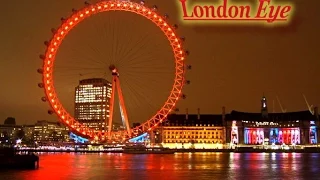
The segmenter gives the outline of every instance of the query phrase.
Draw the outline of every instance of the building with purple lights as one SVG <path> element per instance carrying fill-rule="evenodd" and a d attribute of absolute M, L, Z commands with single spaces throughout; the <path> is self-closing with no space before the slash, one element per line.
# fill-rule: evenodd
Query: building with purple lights
<path fill-rule="evenodd" d="M 264 96 L 261 101 L 261 113 L 254 113 L 234 111 L 226 115 L 225 121 L 226 129 L 226 138 L 229 143 L 234 144 L 261 145 L 298 145 L 317 144 L 319 137 L 319 116 L 317 107 L 315 107 L 313 113 L 309 111 L 288 112 L 282 113 L 268 113 L 266 99 Z"/>
<path fill-rule="evenodd" d="M 233 110 L 229 113 L 225 113 L 225 109 L 223 106 L 221 114 L 214 115 L 194 114 L 173 114 L 169 115 L 167 120 L 158 130 L 160 133 L 161 142 L 169 147 L 182 148 L 194 147 L 203 148 L 222 148 L 225 144 L 236 145 L 314 145 L 318 144 L 320 123 L 319 122 L 318 108 L 316 106 L 311 113 L 309 110 L 305 111 L 278 113 L 269 113 L 266 99 L 264 96 L 261 101 L 261 112 L 257 113 L 243 112 Z"/>

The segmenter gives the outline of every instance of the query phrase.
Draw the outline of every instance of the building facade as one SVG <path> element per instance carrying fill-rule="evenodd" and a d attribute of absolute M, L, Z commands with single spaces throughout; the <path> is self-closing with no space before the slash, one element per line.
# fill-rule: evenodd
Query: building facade
<path fill-rule="evenodd" d="M 3 124 L 5 125 L 0 125 L 0 144 L 15 144 L 16 140 L 19 139 L 18 134 L 18 130 L 19 132 L 22 128 L 22 126 L 13 125 Z"/>
<path fill-rule="evenodd" d="M 190 114 L 172 114 L 168 116 L 167 121 L 162 124 L 157 130 L 152 133 L 151 137 L 151 141 L 157 143 L 161 142 L 164 147 L 175 148 L 181 149 L 182 148 L 188 149 L 192 148 L 197 149 L 209 149 L 222 148 L 225 141 L 225 129 L 223 125 L 223 115 Z"/>
<path fill-rule="evenodd" d="M 69 129 L 58 122 L 52 122 L 44 120 L 40 120 L 42 121 L 37 121 L 37 123 L 35 124 L 33 133 L 35 142 L 43 143 L 47 143 L 62 142 L 68 142 L 69 140 Z"/>
<path fill-rule="evenodd" d="M 314 115 L 309 111 L 304 111 L 280 113 L 268 113 L 268 111 L 265 97 L 263 97 L 261 103 L 261 113 L 253 113 L 234 111 L 227 115 L 226 116 L 226 135 L 227 143 L 235 144 L 258 145 L 310 145 L 318 143 L 319 135 L 319 117 L 317 108 L 314 109 Z"/>
<path fill-rule="evenodd" d="M 109 109 L 110 101 L 112 90 L 112 84 L 106 80 L 101 78 L 95 78 L 93 79 L 89 79 L 81 80 L 79 84 L 75 89 L 75 96 L 74 117 L 81 123 L 93 129 L 100 130 L 106 130 L 107 122 L 109 115 Z"/>
<path fill-rule="evenodd" d="M 33 144 L 34 142 L 34 133 L 35 125 L 23 125 L 22 127 L 24 135 L 23 140 L 22 138 L 22 142 L 26 143 L 27 144 Z"/>
<path fill-rule="evenodd" d="M 18 140 L 23 144 L 28 145 L 35 145 L 35 143 L 42 143 L 42 142 L 46 143 L 65 142 L 69 142 L 69 129 L 58 122 L 52 122 L 44 120 L 36 121 L 35 125 L 0 125 L 0 144 L 10 144 L 8 145 L 16 144 Z"/>

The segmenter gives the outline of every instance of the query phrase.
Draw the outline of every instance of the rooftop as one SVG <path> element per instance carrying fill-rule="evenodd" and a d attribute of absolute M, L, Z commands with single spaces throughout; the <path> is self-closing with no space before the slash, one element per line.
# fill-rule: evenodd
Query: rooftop
<path fill-rule="evenodd" d="M 92 84 L 103 84 L 107 85 L 111 84 L 108 80 L 101 78 L 91 78 L 89 79 L 84 79 L 80 80 L 79 84 L 83 85 Z"/>
<path fill-rule="evenodd" d="M 195 114 L 187 114 L 189 115 L 183 114 L 169 114 L 167 120 L 164 124 L 164 127 L 166 124 L 170 124 L 172 126 L 194 126 L 203 124 L 204 125 L 208 125 L 221 126 L 222 124 L 222 114 L 199 114 L 201 115 Z"/>
<path fill-rule="evenodd" d="M 250 120 L 255 121 L 264 120 L 262 121 L 268 120 L 266 121 L 283 120 L 287 121 L 296 120 L 314 120 L 318 118 L 316 116 L 311 114 L 309 110 L 303 111 L 290 112 L 280 113 L 268 113 L 268 117 L 264 119 L 260 113 L 242 112 L 233 110 L 232 112 L 226 115 L 226 120 Z"/>

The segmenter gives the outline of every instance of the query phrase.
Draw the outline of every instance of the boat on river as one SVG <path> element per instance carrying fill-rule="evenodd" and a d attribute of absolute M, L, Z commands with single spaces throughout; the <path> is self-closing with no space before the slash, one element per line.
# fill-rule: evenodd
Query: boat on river
<path fill-rule="evenodd" d="M 0 159 L 1 157 L 0 165 L 0 169 L 37 169 L 39 166 L 39 157 L 36 155 L 32 153 L 28 154 L 18 154 L 16 153 L 14 148 L 10 147 L 1 147 L 0 150 Z"/>
<path fill-rule="evenodd" d="M 132 146 L 127 146 L 123 147 L 123 153 L 130 154 L 174 154 L 176 150 L 163 147 L 148 147 L 141 145 L 134 145 Z"/>

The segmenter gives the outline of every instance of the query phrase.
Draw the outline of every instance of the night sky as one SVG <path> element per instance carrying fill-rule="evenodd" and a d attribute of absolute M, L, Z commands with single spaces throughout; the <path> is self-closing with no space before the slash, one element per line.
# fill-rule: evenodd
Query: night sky
<path fill-rule="evenodd" d="M 253 112 L 258 112 L 260 108 L 260 100 L 263 94 L 267 97 L 270 111 L 272 111 L 272 101 L 275 100 L 275 112 L 281 111 L 276 99 L 277 95 L 281 101 L 283 106 L 289 111 L 307 110 L 302 94 L 305 94 L 310 104 L 316 106 L 320 105 L 320 95 L 319 76 L 320 58 L 319 45 L 320 35 L 319 12 L 320 2 L 316 0 L 305 1 L 301 0 L 290 0 L 296 4 L 296 11 L 290 26 L 273 28 L 228 26 L 218 25 L 186 25 L 181 22 L 176 0 L 157 1 L 151 0 L 146 2 L 149 6 L 155 4 L 159 7 L 159 11 L 170 15 L 170 22 L 179 24 L 178 34 L 186 37 L 185 47 L 191 51 L 187 62 L 192 65 L 192 70 L 188 72 L 187 77 L 192 83 L 184 88 L 187 99 L 179 101 L 178 107 L 181 114 L 188 107 L 190 113 L 197 113 L 197 108 L 201 108 L 201 113 L 221 113 L 221 107 L 226 105 L 227 111 L 235 110 Z M 1 3 L 0 21 L 2 25 L 0 31 L 1 46 L 0 51 L 0 79 L 1 83 L 0 100 L 0 123 L 8 116 L 15 117 L 18 124 L 30 124 L 43 119 L 56 120 L 56 116 L 47 115 L 49 105 L 39 100 L 44 94 L 42 89 L 38 88 L 37 83 L 41 82 L 41 75 L 36 72 L 43 65 L 38 55 L 44 53 L 45 49 L 43 42 L 52 36 L 50 28 L 56 28 L 61 24 L 60 18 L 70 16 L 72 7 L 78 9 L 84 5 L 83 0 L 57 0 L 53 1 L 43 0 L 31 0 L 27 1 L 15 0 L 8 0 Z M 75 34 L 69 34 L 74 37 L 74 42 L 70 41 L 80 51 L 87 52 L 84 47 L 76 46 L 81 42 L 75 29 Z M 68 56 L 62 52 L 69 49 L 65 48 L 61 53 L 61 58 Z M 140 30 L 144 31 L 143 27 L 139 26 Z M 155 98 L 157 92 L 152 92 Z M 102 44 L 96 43 L 97 48 Z M 95 52 L 88 50 L 88 54 Z"/>

